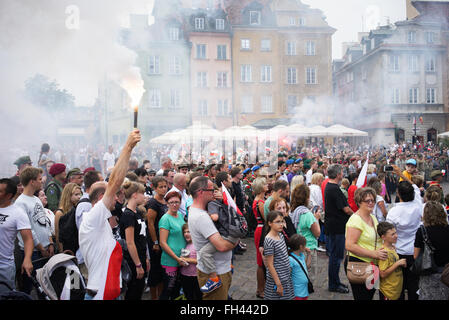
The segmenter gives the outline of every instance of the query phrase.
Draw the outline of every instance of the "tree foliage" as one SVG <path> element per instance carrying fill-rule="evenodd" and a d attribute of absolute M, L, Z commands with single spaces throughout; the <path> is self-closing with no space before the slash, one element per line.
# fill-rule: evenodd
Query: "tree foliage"
<path fill-rule="evenodd" d="M 47 77 L 41 74 L 37 74 L 25 81 L 25 96 L 31 103 L 45 108 L 51 111 L 61 111 L 75 106 L 75 97 L 65 89 L 61 89 L 56 80 L 51 80 Z"/>

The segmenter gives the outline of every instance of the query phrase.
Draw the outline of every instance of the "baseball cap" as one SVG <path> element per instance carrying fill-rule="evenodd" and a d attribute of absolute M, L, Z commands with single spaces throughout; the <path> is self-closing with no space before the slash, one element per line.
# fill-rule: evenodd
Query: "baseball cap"
<path fill-rule="evenodd" d="M 13 163 L 18 166 L 18 167 L 24 164 L 32 164 L 32 162 L 29 156 L 23 156 L 19 158 Z"/>
<path fill-rule="evenodd" d="M 406 165 L 412 164 L 411 165 L 417 166 L 417 163 L 415 159 L 409 159 L 406 161 Z"/>

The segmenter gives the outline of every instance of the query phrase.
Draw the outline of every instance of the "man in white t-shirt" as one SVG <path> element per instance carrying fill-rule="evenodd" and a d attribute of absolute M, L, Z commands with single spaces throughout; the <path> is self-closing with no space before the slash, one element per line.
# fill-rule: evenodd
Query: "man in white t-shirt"
<path fill-rule="evenodd" d="M 14 242 L 18 233 L 20 233 L 25 245 L 25 255 L 22 266 L 22 273 L 26 272 L 29 277 L 33 271 L 32 256 L 34 245 L 32 235 L 30 222 L 26 213 L 19 207 L 12 204 L 12 199 L 17 192 L 17 188 L 14 182 L 10 179 L 0 179 L 0 281 L 5 283 L 9 288 L 4 285 L 0 285 L 0 294 L 15 289 L 15 280 L 16 270 L 14 256 Z"/>
<path fill-rule="evenodd" d="M 120 296 L 121 288 L 121 265 L 123 257 L 122 249 L 120 245 L 113 236 L 111 225 L 113 218 L 111 212 L 115 207 L 117 199 L 117 194 L 125 178 L 127 172 L 129 160 L 133 149 L 141 138 L 139 129 L 134 129 L 130 134 L 117 162 L 112 171 L 108 183 L 100 181 L 93 184 L 90 191 L 89 198 L 92 204 L 92 209 L 88 212 L 83 214 L 83 218 L 79 230 L 79 240 L 80 250 L 88 270 L 89 277 L 87 285 L 86 300 L 112 300 L 116 299 Z M 136 268 L 142 268 L 141 265 Z"/>
<path fill-rule="evenodd" d="M 216 267 L 216 271 L 222 283 L 221 286 L 213 291 L 203 295 L 203 300 L 227 300 L 228 296 L 228 292 L 231 285 L 232 277 L 231 268 L 232 250 L 236 245 L 222 238 L 206 210 L 208 202 L 214 200 L 214 189 L 212 181 L 202 175 L 193 179 L 189 187 L 190 192 L 193 198 L 193 203 L 189 210 L 188 221 L 189 229 L 195 249 L 198 252 L 209 242 L 213 244 L 217 250 L 214 256 Z M 198 261 L 197 266 L 199 287 L 203 286 L 209 278 L 209 274 L 204 272 L 202 257 L 198 255 Z"/>
<path fill-rule="evenodd" d="M 181 204 L 179 210 L 183 215 L 185 218 L 186 214 L 186 202 L 188 198 L 186 191 L 187 181 L 186 183 L 187 178 L 185 174 L 181 173 L 177 173 L 174 175 L 173 182 L 173 186 L 167 193 L 174 191 L 178 192 L 181 196 Z"/>
<path fill-rule="evenodd" d="M 113 151 L 113 147 L 111 144 L 108 149 L 108 152 L 105 153 L 103 157 L 103 172 L 106 176 L 111 171 L 115 164 L 115 155 Z"/>

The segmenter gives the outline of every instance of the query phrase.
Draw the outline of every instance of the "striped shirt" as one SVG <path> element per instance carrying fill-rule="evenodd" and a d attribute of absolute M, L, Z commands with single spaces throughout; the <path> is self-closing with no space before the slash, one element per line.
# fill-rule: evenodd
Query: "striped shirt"
<path fill-rule="evenodd" d="M 282 233 L 279 233 L 280 240 L 276 240 L 268 236 L 265 238 L 264 245 L 264 256 L 274 256 L 274 267 L 283 287 L 283 296 L 278 295 L 275 288 L 275 283 L 271 274 L 267 267 L 266 276 L 266 280 L 264 296 L 266 300 L 292 300 L 294 297 L 294 291 L 291 276 L 291 270 L 287 247 Z"/>

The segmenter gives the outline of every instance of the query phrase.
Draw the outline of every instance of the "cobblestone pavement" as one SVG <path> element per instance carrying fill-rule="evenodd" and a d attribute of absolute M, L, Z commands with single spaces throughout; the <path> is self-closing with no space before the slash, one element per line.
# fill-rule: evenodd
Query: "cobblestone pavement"
<path fill-rule="evenodd" d="M 256 297 L 256 271 L 257 267 L 256 260 L 256 252 L 253 238 L 246 238 L 241 241 L 247 244 L 247 251 L 241 255 L 235 255 L 234 262 L 234 271 L 230 293 L 231 297 L 235 300 L 261 300 Z M 351 292 L 347 294 L 334 293 L 327 290 L 328 280 L 328 258 L 325 252 L 318 252 L 318 262 L 317 279 L 315 279 L 313 283 L 315 292 L 309 296 L 309 300 L 353 300 Z M 344 273 L 343 262 L 340 271 L 340 279 L 344 284 L 349 285 L 345 274 Z"/>

